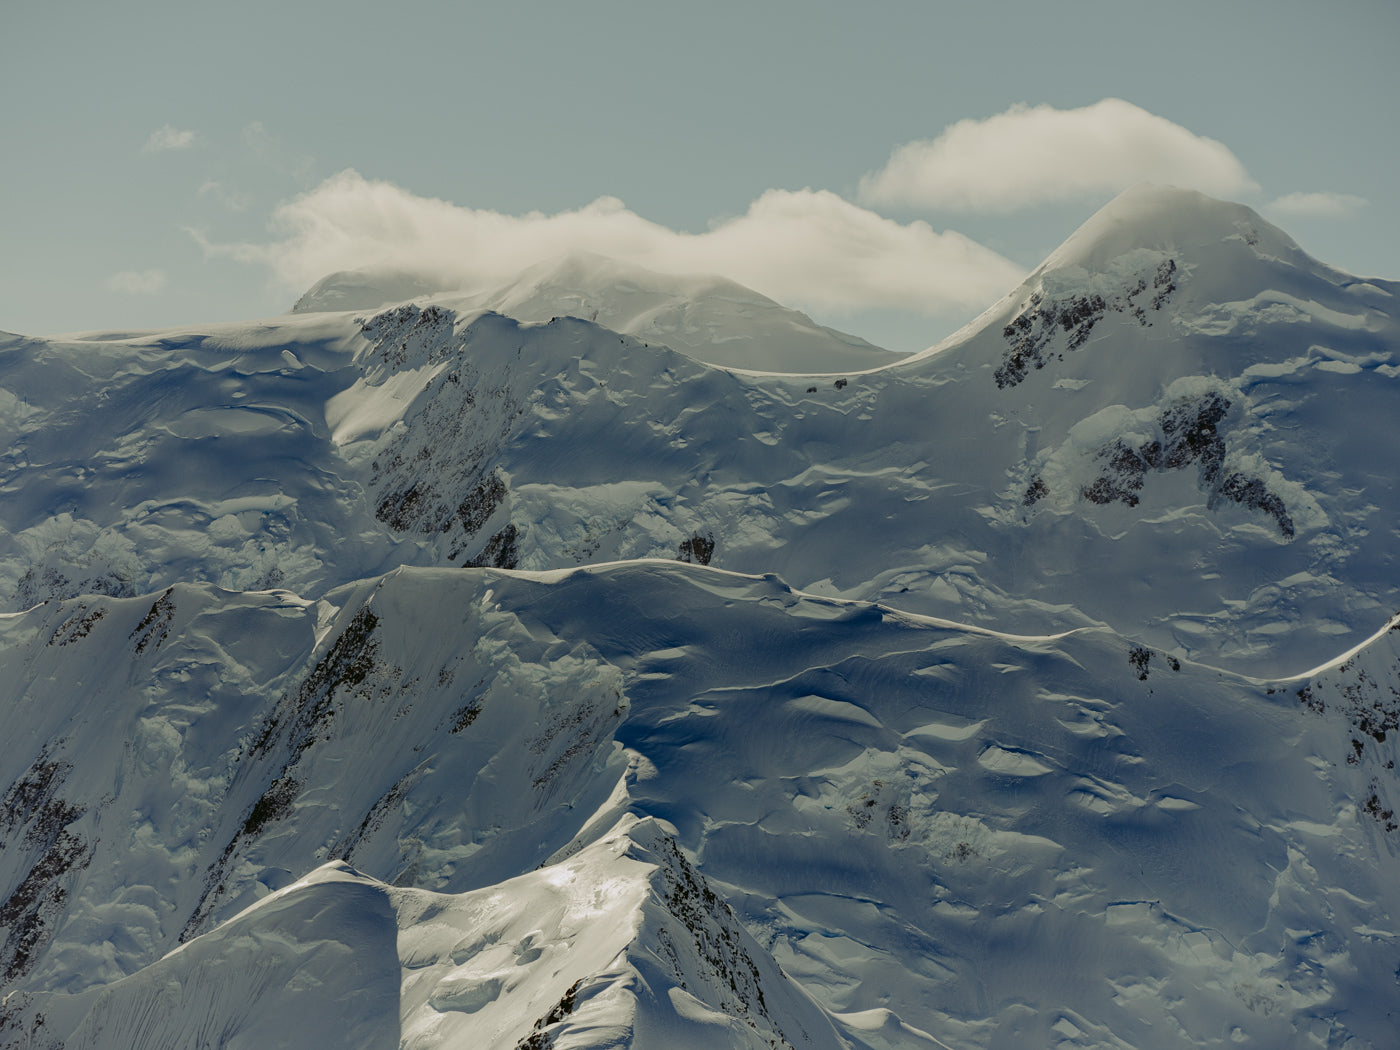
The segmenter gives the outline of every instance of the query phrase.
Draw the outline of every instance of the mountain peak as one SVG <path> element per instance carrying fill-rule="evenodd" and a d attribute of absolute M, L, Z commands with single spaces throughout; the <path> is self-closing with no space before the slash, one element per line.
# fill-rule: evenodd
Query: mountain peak
<path fill-rule="evenodd" d="M 720 293 L 759 303 L 777 305 L 773 300 L 728 278 L 712 273 L 674 273 L 657 271 L 634 263 L 588 250 L 576 250 L 541 262 L 524 270 L 505 287 L 512 290 L 550 285 L 605 289 L 621 285 L 628 285 L 663 294 L 695 296 Z"/>
<path fill-rule="evenodd" d="M 1243 204 L 1219 200 L 1193 190 L 1144 182 L 1128 188 L 1093 215 L 1045 260 L 1037 272 L 1079 266 L 1092 271 L 1102 269 L 1110 261 L 1132 250 L 1145 249 L 1190 255 L 1227 242 L 1251 249 L 1254 255 L 1297 262 L 1307 257 L 1288 235 Z"/>
<path fill-rule="evenodd" d="M 1344 289 L 1349 299 L 1372 306 L 1392 293 L 1362 294 L 1376 282 L 1362 282 L 1307 255 L 1290 236 L 1246 205 L 1217 199 L 1193 190 L 1142 182 L 1122 192 L 1081 225 L 1016 287 L 968 324 L 919 356 L 931 358 L 977 340 L 982 333 L 1000 333 L 1008 323 L 1018 327 L 1029 314 L 1052 310 L 1065 329 L 1084 328 L 1075 317 L 1100 300 L 1111 311 L 1129 314 L 1145 325 L 1144 309 L 1154 313 L 1171 304 L 1170 313 L 1190 315 L 1225 304 L 1252 301 L 1262 294 L 1322 301 Z"/>
<path fill-rule="evenodd" d="M 458 305 L 490 309 L 526 322 L 546 321 L 555 316 L 575 316 L 651 343 L 659 343 L 707 364 L 761 371 L 808 373 L 867 370 L 896 361 L 898 357 L 859 338 L 822 325 L 729 278 L 709 273 L 669 274 L 592 252 L 575 252 L 531 267 L 494 292 L 474 296 Z"/>
<path fill-rule="evenodd" d="M 483 306 L 528 321 L 536 318 L 523 315 L 549 308 L 617 328 L 606 319 L 636 306 L 652 312 L 663 304 L 697 303 L 713 297 L 759 309 L 784 309 L 780 304 L 745 286 L 717 274 L 663 272 L 595 252 L 579 250 L 543 261 L 527 268 L 491 291 L 476 297 Z"/>
<path fill-rule="evenodd" d="M 367 311 L 425 296 L 459 311 L 491 310 L 525 323 L 542 323 L 564 315 L 580 318 L 654 345 L 661 344 L 706 364 L 764 372 L 812 374 L 870 370 L 902 357 L 852 335 L 822 325 L 733 280 L 713 273 L 666 273 L 593 252 L 575 251 L 534 264 L 503 282 L 470 287 L 414 271 L 341 271 L 322 278 L 299 299 L 291 312 Z"/>
<path fill-rule="evenodd" d="M 297 300 L 290 313 L 312 313 L 354 310 L 371 310 L 445 290 L 443 284 L 424 273 L 402 270 L 350 270 L 333 272 L 320 279 Z"/>

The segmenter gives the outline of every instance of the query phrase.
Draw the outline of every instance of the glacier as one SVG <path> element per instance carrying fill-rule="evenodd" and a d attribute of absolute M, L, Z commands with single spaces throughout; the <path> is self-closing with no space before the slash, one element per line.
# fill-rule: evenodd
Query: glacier
<path fill-rule="evenodd" d="M 720 279 L 663 277 L 587 255 L 533 270 L 501 290 L 438 290 L 407 275 L 332 275 L 281 318 L 173 330 L 0 338 L 0 651 L 6 747 L 0 753 L 0 1047 L 717 1047 L 1380 1047 L 1394 1045 L 1400 991 L 1395 745 L 1400 726 L 1400 581 L 1392 561 L 1400 494 L 1383 445 L 1400 387 L 1399 284 L 1331 270 L 1246 207 L 1162 187 L 1137 187 L 1110 204 L 981 318 L 920 355 L 893 356 Z"/>

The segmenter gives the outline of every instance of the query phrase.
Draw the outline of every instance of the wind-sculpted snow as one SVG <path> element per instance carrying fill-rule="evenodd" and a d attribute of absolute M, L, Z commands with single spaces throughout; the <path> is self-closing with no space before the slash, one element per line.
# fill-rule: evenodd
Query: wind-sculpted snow
<path fill-rule="evenodd" d="M 1384 817 L 1397 798 L 1393 698 L 1400 676 L 1396 631 L 1311 681 L 1256 683 L 1135 646 L 1105 631 L 1020 639 L 790 590 L 779 581 L 653 561 L 541 576 L 411 569 L 343 589 L 321 603 L 187 587 L 137 600 L 111 600 L 83 638 L 49 644 L 73 608 L 46 606 L 4 621 L 12 736 L 2 772 L 17 820 L 0 853 L 6 898 L 41 881 L 51 903 L 10 988 L 4 1039 L 17 1046 L 42 1013 L 46 1038 L 82 1047 L 187 1045 L 193 1033 L 225 1032 L 229 1045 L 255 1045 L 272 1017 L 289 1017 L 287 1032 L 344 1032 L 345 1045 L 441 1046 L 468 1032 L 483 1046 L 937 1046 L 1047 1045 L 1073 1031 L 1079 1046 L 1225 1045 L 1231 1031 L 1266 1046 L 1305 1046 L 1313 1036 L 1380 1047 L 1390 1029 L 1400 871 Z M 50 871 L 32 831 L 56 805 L 91 859 Z M 168 639 L 139 653 L 133 634 L 156 601 L 171 609 Z M 278 999 L 293 959 L 312 998 Z M 355 1013 L 335 1006 L 357 988 Z"/>
<path fill-rule="evenodd" d="M 836 379 L 724 373 L 566 318 L 533 329 L 489 316 L 457 318 L 444 307 L 407 306 L 367 322 L 375 366 L 332 406 L 334 419 L 376 416 L 375 427 L 336 424 L 342 455 L 371 465 L 367 482 L 381 520 L 401 532 L 434 537 L 437 561 L 542 569 L 631 557 L 689 557 L 698 537 L 710 563 L 748 572 L 776 571 L 803 587 L 1006 628 L 1041 631 L 1103 621 L 1179 653 L 1266 669 L 1285 634 L 1301 666 L 1322 660 L 1399 604 L 1387 531 L 1374 526 L 1398 502 L 1395 482 L 1357 442 L 1394 413 L 1397 333 L 1383 288 L 1352 282 L 1311 262 L 1249 211 L 1166 193 L 1117 206 L 1156 213 L 1136 219 L 1154 241 L 1099 258 L 1120 232 L 1073 240 L 1014 296 L 956 344 L 906 364 Z M 1258 342 L 1201 322 L 1223 309 L 1215 294 L 1233 294 L 1245 274 L 1314 311 Z M 1104 300 L 1103 312 L 1055 308 L 1055 317 L 1020 326 L 1077 345 L 1014 386 L 994 382 L 1008 330 L 1046 304 Z"/>
<path fill-rule="evenodd" d="M 0 1048 L 174 1046 L 786 1047 L 1387 1047 L 1394 1043 L 1400 824 L 1400 640 L 1394 539 L 1400 491 L 1383 449 L 1400 397 L 1399 285 L 1330 271 L 1247 209 L 1171 190 L 1134 190 L 1106 208 L 1001 303 L 942 347 L 882 369 L 812 376 L 725 370 L 642 336 L 712 318 L 726 332 L 746 315 L 670 301 L 677 288 L 595 288 L 597 260 L 526 276 L 499 302 L 541 311 L 535 324 L 441 295 L 362 313 L 305 312 L 255 325 L 0 343 L 0 597 L 0 717 Z M 572 315 L 584 285 L 598 320 Z"/>
<path fill-rule="evenodd" d="M 194 579 L 236 589 L 288 584 L 308 590 L 388 567 L 392 547 L 365 527 L 362 489 L 333 459 L 324 417 L 325 401 L 354 381 L 343 328 L 312 322 L 253 325 L 107 341 L 53 343 L 19 339 L 0 349 L 0 384 L 18 393 L 30 410 L 24 425 L 9 437 L 3 468 L 4 504 L 0 554 L 0 589 L 13 609 L 85 593 L 124 597 Z M 337 563 L 354 562 L 348 575 Z"/>
<path fill-rule="evenodd" d="M 1389 526 L 1400 509 L 1400 489 L 1372 446 L 1396 414 L 1400 339 L 1386 282 L 1359 282 L 1315 263 L 1249 210 L 1174 191 L 1130 193 L 1093 220 L 1002 304 L 939 351 L 874 371 L 822 377 L 729 372 L 572 316 L 539 325 L 451 307 L 449 298 L 362 315 L 311 312 L 256 326 L 59 343 L 17 340 L 0 357 L 4 418 L 12 434 L 0 489 L 0 587 L 16 610 L 50 597 L 127 596 L 189 580 L 236 588 L 283 586 L 308 595 L 401 564 L 552 568 L 638 557 L 687 558 L 750 573 L 777 572 L 801 587 L 1009 630 L 1044 632 L 1100 622 L 1182 655 L 1267 673 L 1281 651 L 1305 668 L 1356 642 L 1400 603 Z M 1025 365 L 1015 385 L 997 384 L 1009 352 Z"/>
<path fill-rule="evenodd" d="M 803 588 L 1011 630 L 1041 632 L 1100 622 L 1182 655 L 1267 673 L 1281 651 L 1305 668 L 1356 642 L 1400 603 L 1389 526 L 1400 509 L 1400 489 L 1371 446 L 1396 415 L 1400 342 L 1389 285 L 1357 281 L 1315 263 L 1249 210 L 1174 191 L 1132 192 L 1097 216 L 999 307 L 941 350 L 879 370 L 834 377 L 731 373 L 572 316 L 537 325 L 430 301 L 368 314 L 303 313 L 262 326 L 58 343 L 18 340 L 0 358 L 13 437 L 1 486 L 0 585 L 14 608 L 88 592 L 123 597 L 187 580 L 238 588 L 282 586 L 307 595 L 401 564 L 552 568 L 638 557 L 686 558 L 750 573 L 777 572 Z M 1009 352 L 1024 359 L 1017 384 L 998 384 Z"/>

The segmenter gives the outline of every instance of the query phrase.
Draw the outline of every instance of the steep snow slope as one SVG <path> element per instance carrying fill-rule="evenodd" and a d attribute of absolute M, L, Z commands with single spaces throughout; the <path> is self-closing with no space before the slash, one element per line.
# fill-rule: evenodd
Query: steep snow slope
<path fill-rule="evenodd" d="M 581 318 L 652 344 L 661 344 L 697 360 L 715 365 L 773 372 L 817 373 L 869 369 L 889 364 L 899 357 L 859 338 L 814 323 L 811 319 L 733 281 L 714 275 L 666 275 L 593 253 L 576 253 L 557 261 L 536 265 L 503 286 L 471 292 L 441 292 L 422 301 L 466 312 L 485 308 L 525 322 L 547 322 L 561 315 Z M 293 311 L 372 310 L 433 291 L 426 279 L 399 274 L 338 273 L 323 279 L 299 300 Z"/>
<path fill-rule="evenodd" d="M 0 861 L 7 999 L 4 1038 L 17 1046 L 42 1013 L 41 1038 L 94 1047 L 186 1045 L 193 1034 L 223 1032 L 231 1045 L 261 1045 L 274 1022 L 301 1041 L 439 1047 L 468 1032 L 485 1046 L 937 1046 L 1264 1046 L 1384 1046 L 1393 1028 L 1399 870 L 1395 847 L 1398 644 L 1392 630 L 1311 681 L 1255 682 L 1147 651 L 1103 631 L 1021 639 L 791 591 L 777 581 L 654 561 L 547 575 L 409 569 L 337 591 L 320 603 L 185 587 L 151 598 L 54 603 L 4 620 L 4 707 L 13 743 L 2 756 L 8 831 Z M 307 996 L 280 997 L 293 967 Z"/>

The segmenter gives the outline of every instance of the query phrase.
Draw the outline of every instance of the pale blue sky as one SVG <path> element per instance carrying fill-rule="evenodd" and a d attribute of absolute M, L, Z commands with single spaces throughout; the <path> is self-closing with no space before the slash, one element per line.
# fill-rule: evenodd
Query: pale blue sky
<path fill-rule="evenodd" d="M 269 232 L 274 208 L 307 192 L 318 207 L 332 203 L 324 181 L 348 169 L 397 188 L 406 223 L 420 197 L 511 215 L 575 211 L 606 195 L 661 229 L 643 262 L 663 257 L 667 230 L 698 233 L 747 213 L 768 190 L 831 192 L 783 199 L 787 224 L 855 223 L 927 221 L 933 232 L 909 252 L 927 252 L 928 303 L 875 301 L 857 288 L 841 303 L 817 291 L 799 304 L 819 319 L 903 350 L 930 343 L 976 311 L 977 290 L 939 298 L 940 273 L 955 277 L 931 234 L 954 230 L 1027 269 L 1116 191 L 1107 184 L 1075 189 L 1038 146 L 1003 161 L 1060 187 L 1048 202 L 1007 211 L 998 199 L 960 203 L 945 194 L 861 194 L 861 178 L 881 169 L 902 143 L 935 139 L 958 120 L 985 122 L 1019 104 L 1069 112 L 1118 98 L 1137 108 L 1109 131 L 1160 117 L 1191 139 L 1215 139 L 1240 167 L 1230 196 L 1261 209 L 1322 260 L 1363 275 L 1400 278 L 1400 207 L 1394 189 L 1400 162 L 1400 5 L 1393 0 L 1186 2 L 943 3 L 507 3 L 206 3 L 5 0 L 0 37 L 0 329 L 36 333 L 255 318 L 288 308 L 307 270 L 334 256 L 337 232 Z M 734 277 L 784 292 L 803 276 L 777 256 L 763 272 L 738 257 Z M 332 202 L 354 237 L 387 237 L 354 194 Z M 775 227 L 750 222 L 744 235 L 674 256 L 719 260 Z M 995 287 L 1003 271 L 991 266 L 978 289 Z M 1272 203 L 1297 193 L 1327 194 L 1286 205 Z M 1020 133 L 1007 122 L 998 149 Z"/>

